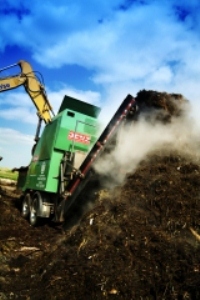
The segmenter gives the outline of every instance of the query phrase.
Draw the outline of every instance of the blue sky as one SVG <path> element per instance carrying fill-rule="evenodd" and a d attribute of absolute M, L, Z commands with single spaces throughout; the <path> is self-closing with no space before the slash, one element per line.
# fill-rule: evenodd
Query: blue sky
<path fill-rule="evenodd" d="M 16 0 L 3 0 L 0 6 L 0 68 L 8 66 L 17 62 L 22 59 L 28 61 L 32 66 L 33 70 L 38 71 L 43 75 L 48 97 L 56 113 L 65 94 L 103 107 L 99 118 L 104 122 L 108 121 L 126 95 L 130 93 L 134 96 L 142 89 L 150 89 L 172 93 L 180 93 L 190 100 L 194 108 L 194 114 L 198 114 L 200 93 L 200 4 L 199 0 L 120 0 L 104 0 L 98 1 L 84 0 L 75 0 L 45 1 L 35 0 L 31 2 Z M 0 155 L 4 157 L 1 166 L 14 167 L 28 164 L 30 160 L 30 152 L 33 142 L 37 120 L 35 107 L 22 87 L 14 90 L 0 93 Z M 10 75 L 8 71 L 0 73 L 0 77 Z"/>

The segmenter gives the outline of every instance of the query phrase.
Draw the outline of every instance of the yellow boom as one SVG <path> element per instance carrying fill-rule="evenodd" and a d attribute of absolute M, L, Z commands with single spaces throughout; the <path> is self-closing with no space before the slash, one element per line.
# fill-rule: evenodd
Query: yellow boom
<path fill-rule="evenodd" d="M 3 79 L 0 75 L 0 92 L 2 92 L 16 88 L 23 85 L 26 91 L 30 97 L 35 106 L 37 110 L 37 114 L 40 119 L 44 120 L 45 124 L 50 122 L 52 118 L 51 113 L 54 117 L 54 113 L 52 108 L 47 97 L 46 92 L 43 85 L 39 82 L 33 71 L 31 65 L 27 62 L 22 60 L 17 63 L 13 65 L 0 69 L 0 72 L 10 68 L 18 65 L 21 69 L 21 73 L 18 75 L 3 77 Z"/>

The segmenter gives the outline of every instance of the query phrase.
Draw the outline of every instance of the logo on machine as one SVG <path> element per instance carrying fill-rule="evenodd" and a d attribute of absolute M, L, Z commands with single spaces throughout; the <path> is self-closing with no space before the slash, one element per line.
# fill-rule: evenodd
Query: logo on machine
<path fill-rule="evenodd" d="M 5 90 L 10 88 L 10 84 L 8 83 L 4 84 L 0 84 L 0 91 Z"/>
<path fill-rule="evenodd" d="M 86 145 L 90 144 L 90 136 L 88 135 L 82 134 L 77 132 L 71 131 L 70 131 L 68 135 L 68 139 L 70 140 L 74 140 L 76 142 L 84 144 L 88 144 Z"/>

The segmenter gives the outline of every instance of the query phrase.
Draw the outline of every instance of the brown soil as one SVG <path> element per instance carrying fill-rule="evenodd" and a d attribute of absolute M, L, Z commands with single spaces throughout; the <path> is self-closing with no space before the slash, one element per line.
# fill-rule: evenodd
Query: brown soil
<path fill-rule="evenodd" d="M 19 208 L 19 195 L 9 191 L 3 194 L 0 200 L 0 299 L 77 299 L 147 299 L 178 299 L 200 299 L 200 173 L 200 161 L 189 158 L 175 151 L 162 152 L 150 154 L 139 166 L 134 174 L 128 174 L 124 183 L 112 190 L 102 190 L 97 194 L 92 193 L 95 200 L 94 207 L 88 210 L 77 225 L 72 227 L 72 219 L 69 226 L 65 225 L 66 232 L 63 227 L 50 224 L 44 224 L 36 228 L 29 226 L 27 221 L 21 218 Z"/>

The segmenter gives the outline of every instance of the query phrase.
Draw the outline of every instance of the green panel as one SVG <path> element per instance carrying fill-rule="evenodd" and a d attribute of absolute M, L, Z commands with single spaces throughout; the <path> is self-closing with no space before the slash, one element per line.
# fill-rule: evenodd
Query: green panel
<path fill-rule="evenodd" d="M 101 110 L 100 108 L 94 105 L 90 104 L 87 103 L 68 96 L 65 96 L 62 103 L 58 113 L 59 113 L 66 109 L 78 112 L 92 117 L 97 118 Z"/>
<path fill-rule="evenodd" d="M 63 113 L 62 119 L 58 133 L 56 137 L 54 148 L 66 151 L 70 150 L 70 141 L 67 139 L 69 132 L 70 129 L 75 128 L 75 118 L 70 118 L 66 116 Z"/>
<path fill-rule="evenodd" d="M 27 178 L 28 167 L 21 167 L 19 171 L 18 177 L 17 180 L 17 188 L 21 189 L 22 191 L 24 186 L 25 186 Z"/>
<path fill-rule="evenodd" d="M 50 161 L 48 160 L 44 161 L 34 161 L 30 164 L 29 168 L 27 181 L 26 183 L 26 187 L 30 189 L 45 190 L 47 178 L 48 176 L 49 165 Z"/>
<path fill-rule="evenodd" d="M 38 142 L 37 146 L 34 153 L 34 160 L 43 160 L 50 159 L 54 145 L 56 137 L 56 135 L 60 122 L 61 118 L 57 118 L 50 123 L 46 125 L 39 141 Z"/>
<path fill-rule="evenodd" d="M 83 131 L 88 133 L 92 135 L 96 135 L 97 133 L 97 131 L 98 127 L 97 129 L 96 119 L 94 120 L 90 118 L 86 118 L 85 121 L 85 123 Z"/>
<path fill-rule="evenodd" d="M 51 158 L 51 164 L 50 164 L 48 176 L 45 190 L 49 192 L 54 192 L 56 193 L 58 189 L 59 174 L 60 168 L 60 163 L 63 156 L 63 154 L 62 152 L 58 152 L 54 151 Z"/>
<path fill-rule="evenodd" d="M 82 114 L 76 112 L 75 111 L 73 116 L 70 116 L 66 115 L 66 111 L 65 110 L 62 114 L 62 119 L 60 125 L 60 126 L 56 139 L 55 144 L 55 148 L 57 149 L 75 152 L 73 151 L 78 150 L 83 151 L 87 153 L 96 140 L 96 136 L 95 135 L 97 129 L 98 128 L 94 127 L 96 123 L 96 119 L 92 118 L 89 118 Z M 72 137 L 73 133 L 77 133 L 76 138 L 79 135 L 80 138 L 73 139 Z M 93 125 L 91 126 L 87 125 L 89 124 Z"/>
<path fill-rule="evenodd" d="M 58 185 L 58 181 L 60 162 L 63 156 L 63 152 L 57 152 L 53 151 L 51 158 L 51 160 L 46 160 L 34 162 L 32 162 L 29 168 L 29 170 L 26 184 L 26 188 L 36 190 L 52 192 L 56 193 L 57 191 Z"/>

